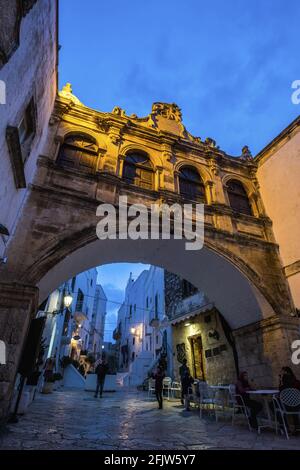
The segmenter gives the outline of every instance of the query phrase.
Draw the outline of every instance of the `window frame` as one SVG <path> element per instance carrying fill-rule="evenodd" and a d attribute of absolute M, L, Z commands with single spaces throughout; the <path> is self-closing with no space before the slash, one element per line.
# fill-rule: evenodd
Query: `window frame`
<path fill-rule="evenodd" d="M 249 216 L 253 216 L 253 210 L 248 193 L 246 189 L 244 183 L 239 180 L 234 178 L 230 178 L 226 183 L 226 189 L 228 201 L 229 206 L 234 212 L 245 215 Z M 236 190 L 229 188 L 232 183 L 241 191 Z"/>
<path fill-rule="evenodd" d="M 178 172 L 178 190 L 179 194 L 183 199 L 196 202 L 206 204 L 206 195 L 205 186 L 201 175 L 196 167 L 189 165 L 183 165 Z M 198 178 L 193 179 L 184 174 L 184 170 L 189 170 Z M 183 191 L 183 183 L 185 183 L 186 187 L 190 187 L 197 188 L 197 190 L 193 192 L 191 191 Z"/>

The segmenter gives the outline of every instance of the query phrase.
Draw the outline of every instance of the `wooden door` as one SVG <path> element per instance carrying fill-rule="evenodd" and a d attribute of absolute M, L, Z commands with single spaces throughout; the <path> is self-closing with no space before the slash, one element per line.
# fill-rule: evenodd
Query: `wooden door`
<path fill-rule="evenodd" d="M 203 363 L 203 355 L 202 342 L 201 335 L 196 335 L 198 336 L 192 337 L 190 339 L 191 344 L 192 356 L 193 370 L 194 378 L 201 380 L 205 380 L 205 377 Z"/>

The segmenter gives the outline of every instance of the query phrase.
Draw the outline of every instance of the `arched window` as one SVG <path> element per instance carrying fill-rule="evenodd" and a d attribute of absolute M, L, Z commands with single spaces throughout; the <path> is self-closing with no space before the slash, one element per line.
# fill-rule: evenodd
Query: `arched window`
<path fill-rule="evenodd" d="M 142 153 L 135 153 L 135 152 L 127 155 L 124 162 L 123 171 L 123 177 L 126 182 L 144 188 L 149 189 L 153 189 L 154 177 L 154 173 L 152 165 L 147 155 Z"/>
<path fill-rule="evenodd" d="M 76 134 L 67 136 L 65 140 L 60 149 L 57 162 L 62 166 L 77 169 L 89 173 L 94 173 L 96 170 L 97 159 L 98 153 L 98 149 L 94 139 L 88 135 L 82 134 Z"/>
<path fill-rule="evenodd" d="M 241 182 L 236 180 L 230 180 L 227 184 L 227 192 L 231 208 L 236 211 L 243 214 L 252 215 L 252 211 L 248 196 Z"/>
<path fill-rule="evenodd" d="M 187 199 L 199 202 L 205 202 L 205 190 L 203 182 L 198 172 L 195 168 L 189 167 L 184 167 L 180 169 L 179 180 L 179 187 L 180 195 Z"/>

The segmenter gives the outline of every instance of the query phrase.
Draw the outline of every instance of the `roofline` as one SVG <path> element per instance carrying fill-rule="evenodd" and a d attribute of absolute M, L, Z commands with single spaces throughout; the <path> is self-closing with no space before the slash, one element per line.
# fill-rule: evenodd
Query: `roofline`
<path fill-rule="evenodd" d="M 255 156 L 254 161 L 259 164 L 264 160 L 264 157 L 270 157 L 271 155 L 271 151 L 277 147 L 282 145 L 291 138 L 297 128 L 300 128 L 300 115 L 299 115 L 284 129 L 266 146 Z"/>

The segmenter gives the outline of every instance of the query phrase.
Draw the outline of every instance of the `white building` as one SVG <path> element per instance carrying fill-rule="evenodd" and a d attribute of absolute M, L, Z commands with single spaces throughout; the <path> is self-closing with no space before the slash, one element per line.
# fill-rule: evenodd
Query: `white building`
<path fill-rule="evenodd" d="M 88 346 L 89 351 L 92 351 L 95 357 L 99 357 L 101 353 L 104 340 L 104 332 L 106 312 L 107 299 L 102 287 L 99 283 L 98 285 L 96 285 L 92 316 L 90 325 L 89 348 Z"/>
<path fill-rule="evenodd" d="M 56 361 L 56 369 L 60 369 L 60 359 L 65 356 L 70 356 L 74 359 L 79 360 L 81 356 L 86 356 L 89 354 L 99 355 L 102 349 L 106 310 L 106 298 L 101 285 L 97 285 L 97 270 L 94 268 L 79 274 L 66 282 L 52 293 L 48 298 L 41 314 L 47 313 L 47 319 L 43 336 L 47 353 L 47 357 L 55 357 Z M 65 308 L 64 299 L 67 294 L 72 295 L 72 302 L 69 308 Z"/>
<path fill-rule="evenodd" d="M 165 317 L 164 294 L 164 270 L 157 267 L 151 266 L 149 270 L 144 270 L 135 281 L 130 274 L 125 293 L 125 300 L 118 312 L 118 322 L 114 337 L 118 340 L 119 346 L 119 365 L 120 371 L 128 372 L 128 385 L 137 385 L 141 384 L 147 376 L 149 371 L 157 360 L 162 350 L 163 344 L 167 344 L 167 340 L 163 341 L 164 330 L 158 327 Z"/>

